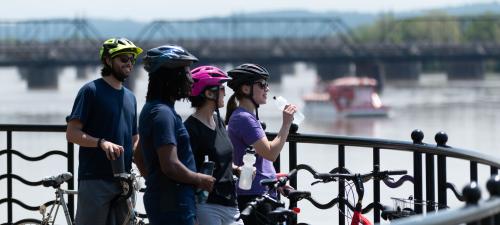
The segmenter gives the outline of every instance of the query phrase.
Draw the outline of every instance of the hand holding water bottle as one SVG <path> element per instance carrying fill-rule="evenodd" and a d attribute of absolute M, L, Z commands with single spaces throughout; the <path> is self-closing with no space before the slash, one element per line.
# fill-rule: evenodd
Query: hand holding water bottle
<path fill-rule="evenodd" d="M 215 167 L 215 163 L 213 161 L 209 161 L 209 159 L 208 155 L 205 155 L 205 160 L 202 165 L 200 169 L 200 173 L 211 176 L 213 176 L 213 172 Z M 209 192 L 200 188 L 199 187 L 196 191 L 196 202 L 199 204 L 206 203 L 206 201 L 208 198 Z"/>
<path fill-rule="evenodd" d="M 274 96 L 273 98 L 275 101 L 275 105 L 282 111 L 284 111 L 286 106 L 287 105 L 289 104 L 287 100 L 283 97 L 281 96 L 277 96 L 279 97 Z M 300 124 L 305 118 L 305 117 L 300 111 L 296 110 L 295 109 L 295 113 L 293 115 L 293 123 L 300 125 Z"/>

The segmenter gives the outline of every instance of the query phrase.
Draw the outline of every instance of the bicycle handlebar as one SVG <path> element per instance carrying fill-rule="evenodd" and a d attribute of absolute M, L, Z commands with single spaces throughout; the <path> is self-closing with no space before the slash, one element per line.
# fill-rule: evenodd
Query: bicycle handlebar
<path fill-rule="evenodd" d="M 319 179 L 321 179 L 327 181 L 333 181 L 337 180 L 334 178 L 349 180 L 353 180 L 360 176 L 364 183 L 365 182 L 373 178 L 376 179 L 384 179 L 391 175 L 403 175 L 407 174 L 407 170 L 396 170 L 392 171 L 386 170 L 384 171 L 373 171 L 368 173 L 362 174 L 341 174 L 323 173 L 319 173 L 313 174 L 314 178 Z"/>
<path fill-rule="evenodd" d="M 280 173 L 276 175 L 276 178 L 264 179 L 261 180 L 260 183 L 261 186 L 265 186 L 266 187 L 270 190 L 277 189 L 277 188 L 285 186 L 287 182 L 288 182 L 290 178 L 295 176 L 297 172 L 297 169 L 294 169 L 287 174 Z"/>
<path fill-rule="evenodd" d="M 336 179 L 354 180 L 356 177 L 360 177 L 365 182 L 373 178 L 376 179 L 385 179 L 389 176 L 394 175 L 403 175 L 407 174 L 407 170 L 395 170 L 389 171 L 391 170 L 379 171 L 373 171 L 369 173 L 361 174 L 339 173 L 320 173 L 318 172 L 310 166 L 305 164 L 297 165 L 296 170 L 306 170 L 312 174 L 315 179 L 320 179 L 324 182 L 336 181 Z"/>

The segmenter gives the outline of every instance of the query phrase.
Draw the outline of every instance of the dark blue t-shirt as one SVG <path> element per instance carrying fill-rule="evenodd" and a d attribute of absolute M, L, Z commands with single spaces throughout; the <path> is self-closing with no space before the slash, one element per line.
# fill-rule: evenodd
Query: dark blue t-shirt
<path fill-rule="evenodd" d="M 75 119 L 80 120 L 83 125 L 82 131 L 96 138 L 102 138 L 124 147 L 125 170 L 130 173 L 133 153 L 132 136 L 137 135 L 137 105 L 135 97 L 131 91 L 124 87 L 119 90 L 114 88 L 100 78 L 86 84 L 80 89 L 74 103 L 71 114 L 66 119 L 69 121 Z M 91 179 L 112 179 L 113 177 L 110 160 L 108 160 L 104 151 L 96 147 L 86 147 L 80 146 L 79 155 L 79 166 L 78 173 L 79 175 L 78 180 Z"/>
<path fill-rule="evenodd" d="M 192 171 L 196 171 L 194 157 L 190 146 L 188 133 L 182 122 L 182 118 L 177 114 L 174 108 L 174 103 L 168 103 L 157 100 L 153 101 L 147 101 L 140 114 L 139 121 L 139 132 L 141 139 L 141 148 L 143 153 L 144 161 L 148 174 L 146 178 L 146 192 L 144 196 L 145 206 L 149 216 L 150 212 L 155 215 L 161 212 L 191 210 L 195 210 L 194 190 L 194 186 L 189 184 L 181 184 L 167 177 L 161 170 L 157 152 L 160 147 L 167 145 L 175 145 L 177 149 L 177 154 L 179 161 Z"/>

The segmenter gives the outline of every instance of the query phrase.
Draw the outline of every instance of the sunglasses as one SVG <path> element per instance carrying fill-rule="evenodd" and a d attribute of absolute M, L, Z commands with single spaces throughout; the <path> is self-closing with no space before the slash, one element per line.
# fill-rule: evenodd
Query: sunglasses
<path fill-rule="evenodd" d="M 219 85 L 221 86 L 216 86 L 209 88 L 209 90 L 214 91 L 220 90 L 221 91 L 225 91 L 225 86 L 223 85 Z"/>
<path fill-rule="evenodd" d="M 133 65 L 135 62 L 136 61 L 134 56 L 123 55 L 119 55 L 119 56 L 116 57 L 121 61 L 119 62 L 126 64 L 124 63 L 128 63 L 130 61 Z"/>
<path fill-rule="evenodd" d="M 261 89 L 265 89 L 268 88 L 269 84 L 265 81 L 258 81 L 253 84 L 258 84 L 258 85 Z"/>

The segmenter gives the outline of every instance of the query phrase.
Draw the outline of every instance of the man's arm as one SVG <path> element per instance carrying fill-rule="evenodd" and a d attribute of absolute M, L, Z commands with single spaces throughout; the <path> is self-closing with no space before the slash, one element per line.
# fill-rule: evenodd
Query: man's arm
<path fill-rule="evenodd" d="M 96 147 L 97 145 L 98 138 L 91 136 L 88 134 L 82 131 L 83 125 L 80 121 L 81 120 L 74 119 L 69 121 L 67 125 L 66 136 L 67 141 L 70 142 L 77 144 L 84 147 Z"/>
<path fill-rule="evenodd" d="M 139 141 L 140 139 L 138 134 L 137 134 L 133 136 L 132 137 L 132 150 L 135 151 L 139 146 Z"/>
<path fill-rule="evenodd" d="M 102 141 L 98 143 L 99 139 L 88 134 L 82 131 L 83 125 L 80 120 L 76 119 L 72 119 L 67 123 L 66 137 L 67 141 L 77 144 L 84 147 L 98 147 L 106 152 L 107 158 L 110 160 L 114 160 L 124 152 L 123 147 L 115 144 L 106 140 Z"/>
<path fill-rule="evenodd" d="M 139 171 L 141 176 L 145 178 L 148 175 L 147 170 L 144 163 L 144 159 L 141 147 L 139 143 L 134 151 L 134 162 L 136 165 Z"/>
<path fill-rule="evenodd" d="M 195 185 L 195 186 L 204 190 L 211 191 L 215 182 L 215 178 L 211 176 L 199 173 L 196 173 L 190 170 L 181 163 L 178 159 L 177 153 L 177 149 L 175 145 L 164 145 L 156 150 L 159 158 L 161 170 L 165 175 L 174 180 L 181 183 L 185 183 Z"/>

